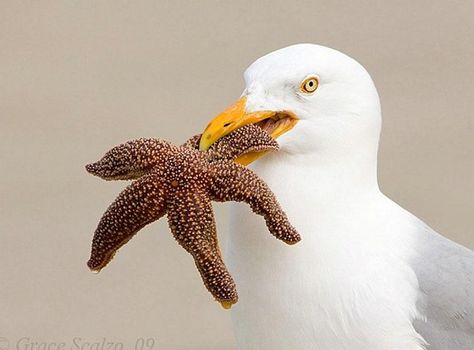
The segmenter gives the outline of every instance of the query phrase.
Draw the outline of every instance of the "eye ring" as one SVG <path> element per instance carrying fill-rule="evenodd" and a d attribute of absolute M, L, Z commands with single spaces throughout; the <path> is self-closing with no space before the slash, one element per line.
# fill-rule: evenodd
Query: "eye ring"
<path fill-rule="evenodd" d="M 313 76 L 307 78 L 301 83 L 300 87 L 300 91 L 306 94 L 310 94 L 314 92 L 315 92 L 319 85 L 319 80 L 317 77 Z"/>

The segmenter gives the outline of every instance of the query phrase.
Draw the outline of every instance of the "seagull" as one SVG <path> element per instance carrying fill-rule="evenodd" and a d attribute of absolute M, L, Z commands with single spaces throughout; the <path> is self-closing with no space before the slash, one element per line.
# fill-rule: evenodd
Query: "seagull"
<path fill-rule="evenodd" d="M 265 155 L 256 151 L 239 160 L 263 178 L 276 195 L 290 220 L 302 237 L 301 242 L 290 249 L 265 236 L 265 224 L 244 206 L 235 203 L 231 209 L 230 230 L 226 255 L 230 270 L 239 286 L 240 301 L 231 309 L 233 327 L 240 350 L 399 350 L 440 349 L 474 350 L 474 252 L 441 236 L 419 219 L 385 196 L 379 188 L 377 177 L 377 158 L 381 120 L 380 101 L 372 79 L 362 65 L 340 51 L 313 44 L 297 44 L 270 53 L 256 60 L 245 72 L 245 88 L 239 100 L 212 120 L 203 132 L 200 143 L 201 150 L 207 149 L 217 140 L 243 125 L 256 124 L 278 139 L 280 151 Z"/>

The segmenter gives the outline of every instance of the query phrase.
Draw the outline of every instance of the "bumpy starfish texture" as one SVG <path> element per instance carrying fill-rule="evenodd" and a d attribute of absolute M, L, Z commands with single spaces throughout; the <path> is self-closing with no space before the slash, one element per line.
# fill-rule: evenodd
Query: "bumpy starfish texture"
<path fill-rule="evenodd" d="M 175 146 L 166 141 L 157 139 L 140 139 L 131 141 L 113 148 L 99 161 L 86 166 L 87 171 L 106 180 L 134 180 L 107 209 L 100 221 L 93 237 L 90 259 L 87 264 L 92 271 L 98 272 L 109 263 L 118 249 L 125 244 L 143 227 L 167 214 L 169 226 L 175 238 L 181 246 L 192 255 L 206 287 L 216 300 L 220 302 L 224 308 L 228 308 L 239 300 L 235 284 L 224 263 L 219 249 L 211 201 L 240 201 L 247 202 L 255 213 L 263 216 L 270 232 L 277 238 L 289 244 L 294 244 L 300 240 L 300 236 L 291 225 L 270 189 L 254 172 L 232 161 L 238 157 L 249 152 L 278 150 L 278 144 L 262 129 L 253 125 L 243 127 L 224 137 L 213 145 L 206 153 L 198 150 L 200 135 L 196 135 L 181 146 Z"/>

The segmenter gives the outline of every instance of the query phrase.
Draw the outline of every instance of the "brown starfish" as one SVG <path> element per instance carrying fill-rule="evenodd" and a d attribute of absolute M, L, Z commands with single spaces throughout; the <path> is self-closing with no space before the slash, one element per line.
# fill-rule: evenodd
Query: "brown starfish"
<path fill-rule="evenodd" d="M 158 139 L 140 139 L 131 141 L 113 148 L 99 161 L 85 166 L 88 172 L 107 180 L 134 180 L 109 207 L 102 217 L 94 234 L 90 259 L 87 264 L 92 271 L 99 271 L 110 262 L 117 250 L 131 239 L 141 228 L 167 214 L 169 226 L 175 238 L 193 257 L 205 285 L 212 295 L 226 308 L 237 302 L 238 298 L 235 284 L 224 263 L 219 249 L 211 201 L 243 201 L 249 204 L 254 212 L 264 217 L 269 231 L 277 238 L 289 244 L 294 244 L 300 240 L 300 236 L 291 225 L 268 186 L 254 172 L 232 161 L 247 152 L 277 150 L 279 145 L 262 129 L 249 124 L 218 140 L 206 153 L 198 150 L 200 135 L 195 136 L 179 147 Z"/>

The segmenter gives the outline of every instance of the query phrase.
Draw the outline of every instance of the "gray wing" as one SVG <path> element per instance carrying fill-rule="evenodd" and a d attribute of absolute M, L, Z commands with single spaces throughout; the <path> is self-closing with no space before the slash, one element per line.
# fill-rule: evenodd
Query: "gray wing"
<path fill-rule="evenodd" d="M 418 277 L 421 290 L 425 295 L 420 305 L 420 309 L 426 317 L 425 321 L 419 320 L 415 321 L 415 328 L 430 345 L 427 349 L 434 350 L 474 350 L 474 252 L 438 234 L 425 225 L 420 233 L 419 242 L 417 249 L 418 255 L 413 264 L 413 268 Z"/>

